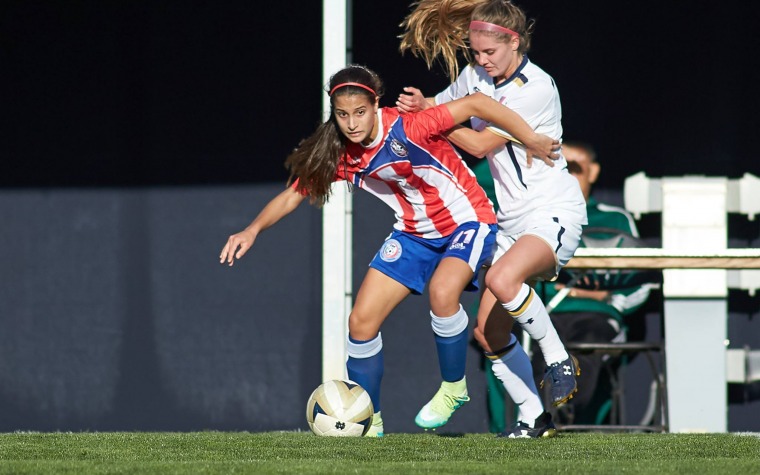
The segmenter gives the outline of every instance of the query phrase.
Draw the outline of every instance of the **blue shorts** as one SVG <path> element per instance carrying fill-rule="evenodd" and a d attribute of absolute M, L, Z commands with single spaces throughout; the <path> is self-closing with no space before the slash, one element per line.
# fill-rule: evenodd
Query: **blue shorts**
<path fill-rule="evenodd" d="M 394 231 L 386 240 L 369 265 L 409 288 L 415 294 L 421 294 L 426 284 L 442 259 L 449 257 L 456 257 L 468 263 L 473 272 L 473 279 L 465 290 L 472 291 L 478 290 L 478 270 L 492 259 L 498 226 L 494 224 L 490 225 L 477 222 L 469 222 L 461 225 L 449 236 L 435 239 L 426 239 L 400 231 Z"/>

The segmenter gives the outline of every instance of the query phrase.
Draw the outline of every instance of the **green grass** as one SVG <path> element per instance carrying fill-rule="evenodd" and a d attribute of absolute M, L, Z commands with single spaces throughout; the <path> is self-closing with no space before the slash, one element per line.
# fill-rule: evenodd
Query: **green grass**
<path fill-rule="evenodd" d="M 307 432 L 282 432 L 252 433 L 238 432 L 134 433 L 0 433 L 0 474 L 53 473 L 89 474 L 182 473 L 220 474 L 243 473 L 355 473 L 364 474 L 387 473 L 481 474 L 562 473 L 681 473 L 760 473 L 760 437 L 729 434 L 617 434 L 565 433 L 547 440 L 512 440 L 498 439 L 489 434 L 442 435 L 426 434 L 391 434 L 381 439 L 317 437 Z"/>

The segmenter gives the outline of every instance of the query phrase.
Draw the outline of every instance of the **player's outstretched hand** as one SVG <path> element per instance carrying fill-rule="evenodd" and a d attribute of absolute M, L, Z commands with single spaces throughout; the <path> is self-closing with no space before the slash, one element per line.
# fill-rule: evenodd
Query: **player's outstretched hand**
<path fill-rule="evenodd" d="M 561 146 L 559 140 L 540 134 L 537 134 L 538 139 L 536 143 L 527 147 L 526 150 L 527 161 L 528 167 L 532 167 L 533 157 L 537 157 L 549 166 L 554 168 L 554 161 L 560 157 L 559 150 L 560 152 Z"/>
<path fill-rule="evenodd" d="M 256 238 L 256 233 L 246 228 L 245 230 L 230 236 L 220 255 L 220 263 L 226 263 L 230 266 L 234 265 L 234 260 L 242 258 L 245 254 L 252 246 Z"/>
<path fill-rule="evenodd" d="M 427 101 L 422 93 L 419 89 L 412 87 L 404 87 L 405 94 L 400 94 L 396 103 L 396 106 L 399 111 L 403 113 L 415 112 L 427 109 L 430 105 Z"/>

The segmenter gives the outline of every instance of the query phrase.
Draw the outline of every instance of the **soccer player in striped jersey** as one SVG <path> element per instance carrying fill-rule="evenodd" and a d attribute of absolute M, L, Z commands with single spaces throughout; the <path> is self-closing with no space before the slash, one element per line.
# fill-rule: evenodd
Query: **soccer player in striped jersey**
<path fill-rule="evenodd" d="M 545 380 L 551 380 L 551 397 L 554 405 L 563 405 L 578 390 L 575 378 L 580 372 L 575 359 L 568 354 L 554 327 L 544 306 L 529 283 L 538 279 L 555 280 L 561 267 L 569 261 L 579 244 L 582 228 L 587 219 L 584 199 L 577 182 L 568 172 L 566 160 L 561 157 L 554 163 L 530 160 L 531 156 L 513 135 L 484 117 L 471 119 L 472 129 L 462 127 L 447 134 L 449 140 L 474 156 L 487 157 L 497 194 L 499 231 L 493 263 L 486 274 L 486 289 L 481 300 L 475 335 L 492 363 L 491 367 L 519 408 L 518 424 L 502 435 L 509 437 L 547 437 L 556 432 L 549 413 L 545 412 L 529 367 L 529 358 L 511 333 L 513 321 L 517 321 L 541 348 L 547 365 Z M 538 132 L 560 139 L 562 134 L 560 98 L 554 80 L 527 57 L 533 25 L 521 9 L 507 0 L 420 0 L 402 23 L 406 30 L 399 48 L 424 58 L 430 67 L 440 54 L 454 83 L 433 98 L 426 98 L 418 89 L 409 88 L 398 98 L 397 107 L 403 112 L 414 112 L 476 93 L 486 94 L 521 116 Z M 459 49 L 472 60 L 460 73 L 456 54 Z"/>
<path fill-rule="evenodd" d="M 472 116 L 482 117 L 509 131 L 543 158 L 555 157 L 560 141 L 538 134 L 522 119 L 485 95 L 478 94 L 418 113 L 401 115 L 396 108 L 379 107 L 384 85 L 376 74 L 363 66 L 351 65 L 332 75 L 327 91 L 330 97 L 330 117 L 285 160 L 291 174 L 288 187 L 268 203 L 248 227 L 230 237 L 221 252 L 220 262 L 231 265 L 248 251 L 261 231 L 271 226 L 293 210 L 305 199 L 318 206 L 328 201 L 332 182 L 342 180 L 379 198 L 394 210 L 397 219 L 394 229 L 371 262 L 349 316 L 347 376 L 369 392 L 376 412 L 369 435 L 381 436 L 384 431 L 381 414 L 380 385 L 383 374 L 383 346 L 380 328 L 393 309 L 410 294 L 421 294 L 429 280 L 430 312 L 443 382 L 438 392 L 437 404 L 428 405 L 423 417 L 428 428 L 444 425 L 456 409 L 468 401 L 465 371 L 469 318 L 460 303 L 461 292 L 477 290 L 479 268 L 490 260 L 495 246 L 496 220 L 492 204 L 472 172 L 442 134 Z"/>

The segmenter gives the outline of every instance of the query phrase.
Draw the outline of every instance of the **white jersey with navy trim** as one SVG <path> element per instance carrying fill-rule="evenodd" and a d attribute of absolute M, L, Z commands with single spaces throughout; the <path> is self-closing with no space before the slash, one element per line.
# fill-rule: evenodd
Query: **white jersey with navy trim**
<path fill-rule="evenodd" d="M 472 128 L 479 131 L 486 129 L 509 140 L 505 145 L 490 152 L 487 156 L 494 183 L 498 204 L 498 218 L 500 227 L 510 234 L 521 233 L 527 229 L 529 216 L 546 212 L 548 217 L 556 216 L 559 212 L 580 224 L 586 224 L 585 201 L 576 179 L 569 174 L 566 160 L 562 156 L 551 167 L 536 158 L 528 168 L 525 146 L 514 140 L 506 131 L 478 118 L 471 118 Z M 497 86 L 481 66 L 467 65 L 453 84 L 435 96 L 436 103 L 441 104 L 477 92 L 486 94 L 519 114 L 536 132 L 558 139 L 562 137 L 561 108 L 558 90 L 552 78 L 524 56 L 522 63 L 511 77 Z"/>

